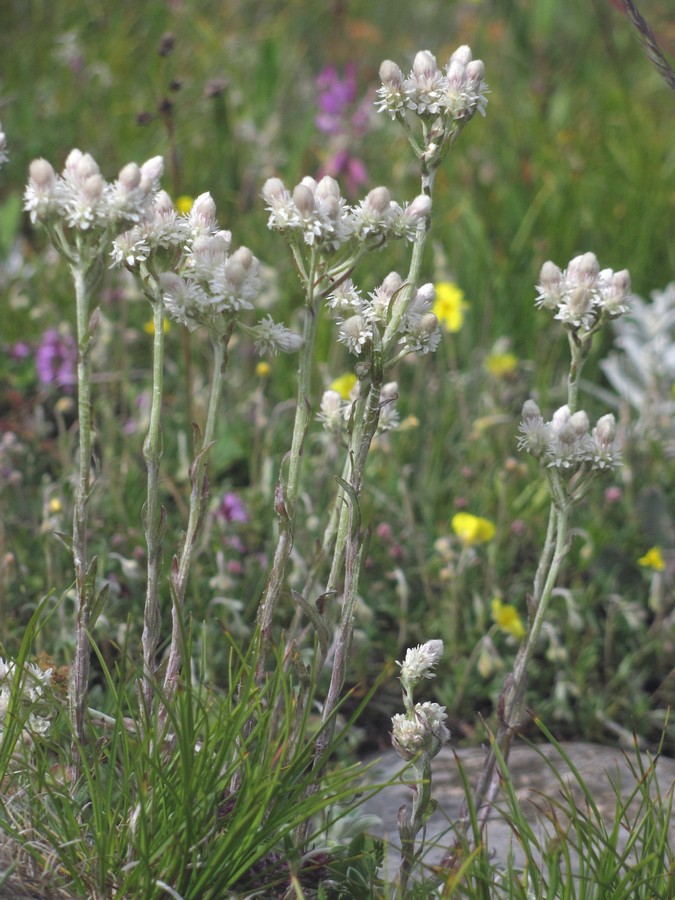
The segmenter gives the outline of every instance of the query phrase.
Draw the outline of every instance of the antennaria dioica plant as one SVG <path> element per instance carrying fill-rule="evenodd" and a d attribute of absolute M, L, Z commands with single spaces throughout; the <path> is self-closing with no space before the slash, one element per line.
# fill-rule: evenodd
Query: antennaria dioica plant
<path fill-rule="evenodd" d="M 408 204 L 394 202 L 387 187 L 375 187 L 359 204 L 347 204 L 334 178 L 304 178 L 290 191 L 279 178 L 269 178 L 262 189 L 271 228 L 287 239 L 301 285 L 303 329 L 300 337 L 267 317 L 251 324 L 259 291 L 259 263 L 247 247 L 232 251 L 232 235 L 218 227 L 214 202 L 208 193 L 198 197 L 189 213 L 179 216 L 170 197 L 159 188 L 162 160 L 124 167 L 115 183 L 105 183 L 92 157 L 73 150 L 60 176 L 42 159 L 32 164 L 25 202 L 34 222 L 41 222 L 70 267 L 75 287 L 78 357 L 79 447 L 72 546 L 77 600 L 75 647 L 69 690 L 76 776 L 84 770 L 92 792 L 101 772 L 86 762 L 93 747 L 86 720 L 91 627 L 107 596 L 97 586 L 96 560 L 87 557 L 88 502 L 96 486 L 94 457 L 96 409 L 91 396 L 91 344 L 96 338 L 96 287 L 107 264 L 131 271 L 152 309 L 152 377 L 150 419 L 143 450 L 147 490 L 140 515 L 145 535 L 147 567 L 138 682 L 139 712 L 128 722 L 120 689 L 113 718 L 91 713 L 97 725 L 123 724 L 152 761 L 148 790 L 128 805 L 139 812 L 124 825 L 129 846 L 152 833 L 155 812 L 176 789 L 170 780 L 191 755 L 213 749 L 227 816 L 257 776 L 251 761 L 282 718 L 286 728 L 273 753 L 260 753 L 263 764 L 305 774 L 292 825 L 278 831 L 306 850 L 322 805 L 317 797 L 335 735 L 353 636 L 360 580 L 368 547 L 369 530 L 360 513 L 366 466 L 374 436 L 396 424 L 396 364 L 408 354 L 433 352 L 440 341 L 432 284 L 422 284 L 423 260 L 431 222 L 435 172 L 468 121 L 486 107 L 483 64 L 462 46 L 442 69 L 429 51 L 418 53 L 407 78 L 394 62 L 383 62 L 377 105 L 404 129 L 420 168 L 420 194 Z M 189 579 L 209 498 L 208 460 L 215 438 L 230 344 L 235 328 L 264 352 L 298 352 L 297 398 L 290 446 L 280 470 L 274 505 L 279 530 L 249 652 L 237 648 L 242 668 L 231 665 L 228 701 L 236 712 L 223 727 L 239 729 L 240 741 L 203 743 L 198 728 L 185 728 L 186 702 L 179 684 L 192 691 Z M 544 294 L 544 281 L 555 281 L 555 272 L 542 270 L 542 306 L 553 306 L 569 331 L 573 356 L 568 407 L 546 424 L 530 404 L 524 412 L 523 441 L 539 429 L 547 438 L 530 450 L 543 461 L 553 501 L 549 529 L 531 603 L 532 623 L 503 696 L 502 720 L 509 738 L 522 706 L 526 671 L 567 546 L 571 506 L 583 495 L 593 471 L 611 466 L 616 460 L 613 425 L 605 416 L 593 430 L 576 408 L 579 374 L 599 322 L 618 311 L 628 284 L 612 278 L 616 306 L 611 310 L 606 279 L 586 256 L 560 274 L 560 295 Z M 163 505 L 162 469 L 172 464 L 164 458 L 162 430 L 165 320 L 168 316 L 188 329 L 205 329 L 212 355 L 208 402 L 203 425 L 195 426 L 186 527 L 166 572 L 167 515 Z M 411 816 L 399 816 L 403 848 L 398 891 L 406 892 L 418 851 L 414 843 L 431 810 L 430 760 L 449 735 L 443 707 L 413 702 L 413 688 L 431 669 L 442 652 L 442 641 L 432 640 L 409 652 L 401 668 L 405 712 L 393 721 L 393 742 L 413 767 L 416 789 Z M 323 538 L 309 560 L 301 589 L 289 591 L 289 567 L 298 529 L 306 437 L 316 417 L 343 451 L 334 496 L 324 523 Z M 328 390 L 317 404 L 313 394 L 317 331 L 322 315 L 334 320 L 338 339 L 355 358 L 356 387 L 348 401 Z M 368 254 L 395 240 L 411 247 L 410 260 L 369 293 L 358 286 L 359 268 Z M 266 826 L 266 849 L 273 850 L 272 824 L 280 812 L 270 790 L 261 800 L 256 827 Z M 330 684 L 320 700 L 320 722 L 314 733 L 306 726 L 320 675 L 330 667 Z M 290 592 L 297 606 L 293 623 L 281 637 L 282 602 Z M 171 603 L 172 624 L 162 662 L 162 599 Z M 487 815 L 493 778 L 487 770 L 476 797 Z M 199 693 L 199 726 L 209 730 L 209 712 Z M 153 779 L 168 761 L 166 782 L 160 780 L 153 800 Z M 162 883 L 137 881 L 146 890 L 160 890 Z M 194 851 L 194 867 L 204 865 L 199 851 Z M 199 890 L 208 884 L 208 874 L 200 874 Z M 254 857 L 243 855 L 241 873 Z M 498 745 L 506 757 L 507 738 Z M 129 849 L 130 869 L 137 860 Z"/>

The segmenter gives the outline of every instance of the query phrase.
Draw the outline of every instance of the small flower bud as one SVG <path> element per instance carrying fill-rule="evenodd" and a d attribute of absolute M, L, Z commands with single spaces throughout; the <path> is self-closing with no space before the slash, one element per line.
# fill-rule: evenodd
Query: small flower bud
<path fill-rule="evenodd" d="M 521 417 L 524 422 L 528 422 L 543 421 L 539 408 L 535 401 L 531 399 L 527 399 L 523 405 Z"/>
<path fill-rule="evenodd" d="M 340 189 L 337 181 L 331 176 L 327 175 L 322 177 L 316 186 L 315 197 L 317 202 L 321 202 L 331 198 L 339 201 L 341 197 Z"/>
<path fill-rule="evenodd" d="M 231 255 L 230 260 L 236 262 L 242 266 L 244 270 L 248 270 L 251 266 L 255 258 L 250 250 L 246 246 L 241 246 Z"/>
<path fill-rule="evenodd" d="M 130 193 L 139 186 L 141 179 L 141 172 L 140 168 L 137 164 L 132 162 L 123 167 L 118 176 L 118 186 L 126 193 Z"/>
<path fill-rule="evenodd" d="M 403 87 L 403 75 L 399 66 L 394 62 L 390 60 L 384 60 L 381 64 L 379 70 L 379 76 L 383 84 L 392 89 L 399 90 Z"/>
<path fill-rule="evenodd" d="M 482 60 L 473 60 L 468 63 L 466 67 L 466 78 L 467 88 L 470 90 L 477 90 L 483 82 L 485 75 L 485 67 Z"/>
<path fill-rule="evenodd" d="M 48 190 L 54 185 L 56 176 L 53 168 L 47 160 L 40 158 L 31 162 L 29 168 L 29 174 L 35 188 L 40 191 L 44 191 Z"/>
<path fill-rule="evenodd" d="M 164 170 L 164 161 L 162 156 L 155 156 L 143 163 L 141 167 L 141 185 L 145 191 L 149 193 L 159 188 L 159 182 Z"/>
<path fill-rule="evenodd" d="M 595 435 L 597 441 L 600 446 L 609 447 L 613 444 L 616 438 L 616 423 L 613 414 L 607 414 L 599 419 L 596 424 Z"/>
<path fill-rule="evenodd" d="M 551 427 L 554 432 L 559 432 L 568 422 L 571 415 L 570 410 L 568 405 L 564 405 L 555 411 L 551 420 Z"/>
<path fill-rule="evenodd" d="M 294 189 L 292 197 L 295 204 L 301 216 L 306 217 L 310 216 L 315 211 L 315 204 L 314 195 L 312 191 L 306 184 L 300 183 Z"/>
<path fill-rule="evenodd" d="M 364 206 L 377 213 L 383 213 L 389 208 L 391 201 L 391 196 L 389 190 L 383 186 L 375 188 L 368 193 L 364 202 Z"/>
<path fill-rule="evenodd" d="M 433 283 L 426 283 L 421 285 L 416 292 L 414 302 L 415 306 L 419 306 L 420 308 L 429 309 L 435 298 L 436 290 Z"/>
<path fill-rule="evenodd" d="M 189 221 L 193 228 L 202 233 L 209 233 L 216 227 L 216 206 L 209 192 L 204 192 L 196 198 L 188 215 Z"/>
<path fill-rule="evenodd" d="M 273 206 L 277 203 L 286 202 L 289 195 L 284 183 L 279 178 L 271 177 L 266 180 L 262 189 L 262 197 L 269 206 Z"/>
<path fill-rule="evenodd" d="M 380 291 L 390 298 L 403 286 L 403 280 L 397 272 L 391 272 L 385 278 L 380 286 Z"/>
<path fill-rule="evenodd" d="M 463 66 L 467 66 L 472 60 L 472 51 L 468 45 L 461 45 L 452 54 L 449 62 L 459 61 Z"/>
<path fill-rule="evenodd" d="M 593 288 L 597 281 L 599 273 L 599 264 L 596 255 L 590 251 L 571 260 L 568 266 L 567 274 L 569 280 L 574 281 L 588 288 Z"/>
<path fill-rule="evenodd" d="M 419 78 L 429 78 L 434 76 L 437 71 L 437 64 L 435 56 L 429 50 L 424 50 L 417 53 L 414 59 L 412 70 L 414 74 Z"/>
<path fill-rule="evenodd" d="M 406 216 L 415 220 L 426 219 L 431 215 L 432 202 L 430 197 L 426 195 L 418 195 L 410 204 L 405 211 Z"/>
<path fill-rule="evenodd" d="M 569 425 L 572 429 L 577 437 L 579 437 L 588 434 L 590 425 L 588 416 L 582 409 L 572 415 L 569 421 Z"/>

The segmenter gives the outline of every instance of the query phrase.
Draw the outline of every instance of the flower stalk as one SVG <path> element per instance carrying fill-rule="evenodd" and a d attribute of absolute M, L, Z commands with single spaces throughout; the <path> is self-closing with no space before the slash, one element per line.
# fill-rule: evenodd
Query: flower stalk
<path fill-rule="evenodd" d="M 160 607 L 160 586 L 162 575 L 163 542 L 166 529 L 166 511 L 159 498 L 160 468 L 163 449 L 161 420 L 162 412 L 164 354 L 164 311 L 163 296 L 156 279 L 142 266 L 141 275 L 147 297 L 151 304 L 153 312 L 153 378 L 149 427 L 143 446 L 143 454 L 147 471 L 146 501 L 142 510 L 147 550 L 147 577 L 142 636 L 143 664 L 142 694 L 146 715 L 151 717 L 155 683 L 157 647 L 160 639 L 161 620 Z"/>

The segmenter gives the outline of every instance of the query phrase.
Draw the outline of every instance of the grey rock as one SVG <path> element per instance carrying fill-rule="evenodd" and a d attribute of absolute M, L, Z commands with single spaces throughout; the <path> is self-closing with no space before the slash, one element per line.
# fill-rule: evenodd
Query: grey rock
<path fill-rule="evenodd" d="M 555 834 L 555 823 L 564 830 L 569 823 L 570 805 L 576 806 L 572 815 L 579 811 L 598 821 L 583 791 L 587 790 L 597 809 L 598 816 L 609 826 L 614 818 L 618 795 L 626 802 L 635 792 L 637 780 L 651 771 L 651 759 L 645 754 L 625 753 L 617 748 L 582 742 L 561 743 L 562 750 L 578 773 L 578 778 L 555 748 L 548 744 L 535 747 L 517 743 L 512 747 L 509 759 L 510 776 L 521 811 L 544 846 Z M 445 747 L 433 762 L 432 795 L 439 805 L 427 825 L 423 865 L 438 865 L 453 844 L 456 836 L 452 826 L 457 822 L 465 795 L 459 768 L 460 764 L 473 787 L 482 769 L 485 752 L 482 748 L 451 749 Z M 412 807 L 412 791 L 403 781 L 411 777 L 410 773 L 367 800 L 362 811 L 379 817 L 383 825 L 370 832 L 387 840 L 386 878 L 394 879 L 400 860 L 400 845 L 396 817 L 401 806 Z M 523 865 L 525 857 L 511 825 L 508 800 L 503 785 L 498 794 L 487 825 L 485 843 L 495 863 L 504 865 L 511 853 L 517 866 Z M 652 796 L 658 788 L 666 808 L 675 786 L 675 759 L 658 757 L 654 778 L 646 777 Z M 392 750 L 383 755 L 370 771 L 372 782 L 381 784 L 395 778 L 404 766 L 401 760 Z M 638 791 L 627 808 L 622 836 L 624 846 L 630 834 L 630 826 L 639 812 L 641 795 Z M 670 844 L 675 840 L 675 809 L 670 819 Z M 572 852 L 572 871 L 578 871 L 578 860 Z M 563 785 L 569 786 L 569 794 L 563 790 Z"/>

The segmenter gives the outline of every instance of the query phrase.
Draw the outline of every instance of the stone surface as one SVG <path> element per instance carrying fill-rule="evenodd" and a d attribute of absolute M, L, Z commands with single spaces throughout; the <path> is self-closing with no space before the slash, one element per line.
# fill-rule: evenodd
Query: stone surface
<path fill-rule="evenodd" d="M 565 761 L 551 745 L 532 746 L 516 743 L 511 749 L 509 769 L 521 810 L 539 837 L 545 837 L 542 830 L 553 833 L 552 810 L 563 828 L 568 820 L 564 812 L 570 807 L 551 766 L 555 767 L 559 777 L 570 786 L 577 810 L 586 811 L 587 803 L 582 788 Z M 427 850 L 423 861 L 430 865 L 438 864 L 454 840 L 452 825 L 458 818 L 464 795 L 457 758 L 473 786 L 481 772 L 485 753 L 481 747 L 456 750 L 444 748 L 433 763 L 432 794 L 439 806 L 427 825 Z M 617 801 L 617 792 L 626 801 L 636 788 L 636 777 L 630 769 L 638 764 L 633 750 L 625 754 L 616 748 L 581 742 L 561 743 L 562 749 L 578 772 L 605 823 L 612 823 Z M 388 840 L 386 876 L 393 879 L 398 866 L 400 846 L 397 825 L 397 811 L 404 805 L 411 810 L 412 790 L 399 781 L 368 800 L 363 811 L 380 816 L 382 827 L 371 832 Z M 501 788 L 488 823 L 486 841 L 495 862 L 505 863 L 509 853 L 513 852 L 517 866 L 523 863 L 524 855 L 504 815 L 508 808 L 505 792 Z M 392 751 L 385 754 L 371 769 L 371 778 L 376 783 L 385 782 L 395 777 L 402 767 L 402 760 Z M 656 780 L 665 803 L 675 784 L 675 759 L 660 757 L 656 765 Z M 627 810 L 628 823 L 634 821 L 640 806 L 639 792 Z M 671 846 L 675 841 L 675 808 L 670 823 Z M 650 766 L 650 759 L 644 753 L 641 758 L 646 771 Z M 623 843 L 628 839 L 629 831 L 627 827 L 622 830 Z M 573 858 L 572 865 L 577 870 L 578 860 Z"/>

